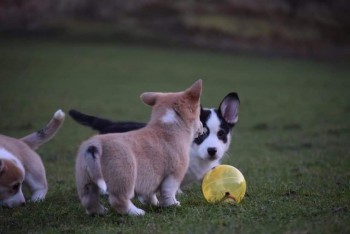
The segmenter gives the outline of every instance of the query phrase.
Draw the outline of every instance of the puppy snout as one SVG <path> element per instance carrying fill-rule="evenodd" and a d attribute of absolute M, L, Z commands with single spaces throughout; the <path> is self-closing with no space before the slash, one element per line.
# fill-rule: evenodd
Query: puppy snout
<path fill-rule="evenodd" d="M 26 202 L 22 202 L 21 205 L 22 207 L 26 206 Z"/>
<path fill-rule="evenodd" d="M 216 152 L 217 154 L 217 149 L 214 147 L 209 147 L 207 150 L 207 151 L 209 155 L 210 156 L 212 157 L 210 158 L 215 158 Z"/>

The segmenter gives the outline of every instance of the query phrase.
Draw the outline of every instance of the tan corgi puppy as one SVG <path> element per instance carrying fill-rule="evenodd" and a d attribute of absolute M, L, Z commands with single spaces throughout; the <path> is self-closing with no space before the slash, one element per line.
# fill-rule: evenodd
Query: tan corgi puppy
<path fill-rule="evenodd" d="M 202 81 L 198 80 L 189 88 L 182 92 L 170 93 L 148 92 L 141 94 L 141 100 L 146 104 L 152 106 L 152 114 L 149 122 L 144 128 L 124 133 L 117 133 L 102 135 L 97 135 L 82 143 L 78 152 L 76 163 L 76 183 L 79 197 L 88 214 L 104 214 L 106 210 L 99 201 L 100 190 L 105 191 L 108 187 L 109 203 L 119 214 L 144 215 L 145 211 L 136 207 L 131 200 L 135 194 L 141 196 L 146 203 L 165 207 L 175 205 L 180 205 L 175 196 L 178 189 L 189 165 L 189 153 L 191 142 L 195 135 L 203 133 L 203 127 L 199 119 L 200 109 L 200 98 L 202 87 Z M 159 191 L 159 203 L 156 195 Z"/>
<path fill-rule="evenodd" d="M 31 201 L 40 201 L 45 198 L 48 188 L 46 178 L 45 169 L 41 159 L 37 153 L 34 150 L 54 137 L 63 123 L 65 115 L 61 110 L 57 110 L 50 122 L 43 129 L 22 138 L 18 139 L 2 135 L 0 135 L 0 205 L 10 207 L 14 207 L 24 205 L 26 201 L 22 191 L 22 184 L 27 185 L 31 193 Z"/>

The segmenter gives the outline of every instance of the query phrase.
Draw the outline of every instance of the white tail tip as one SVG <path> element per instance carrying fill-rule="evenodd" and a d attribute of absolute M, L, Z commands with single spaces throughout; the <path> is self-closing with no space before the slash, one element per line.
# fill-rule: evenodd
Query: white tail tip
<path fill-rule="evenodd" d="M 64 119 L 65 115 L 65 113 L 60 109 L 56 111 L 54 115 L 54 118 L 60 120 Z"/>

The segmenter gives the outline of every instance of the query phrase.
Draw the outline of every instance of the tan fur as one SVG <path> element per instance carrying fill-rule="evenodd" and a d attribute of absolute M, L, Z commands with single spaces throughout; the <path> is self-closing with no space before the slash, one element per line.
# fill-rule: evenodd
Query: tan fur
<path fill-rule="evenodd" d="M 113 208 L 120 214 L 143 215 L 144 211 L 134 206 L 130 199 L 134 198 L 134 194 L 141 195 L 145 202 L 155 205 L 166 206 L 181 204 L 175 199 L 175 194 L 186 172 L 189 162 L 189 147 L 196 132 L 202 132 L 202 125 L 199 119 L 200 105 L 199 101 L 203 82 L 199 80 L 185 91 L 176 93 L 145 93 L 141 95 L 142 101 L 149 105 L 153 106 L 151 118 L 146 127 L 139 130 L 123 133 L 96 135 L 83 143 L 78 152 L 76 164 L 76 180 L 79 197 L 88 214 L 103 214 L 105 209 L 98 200 L 99 187 L 97 181 L 104 179 L 107 185 L 109 196 L 109 201 Z M 159 203 L 155 195 L 158 191 L 160 192 Z M 164 118 L 170 109 L 170 117 Z"/>
<path fill-rule="evenodd" d="M 33 201 L 43 200 L 47 192 L 47 184 L 44 166 L 40 157 L 33 149 L 34 149 L 46 142 L 54 136 L 62 125 L 64 120 L 64 113 L 60 110 L 55 113 L 53 118 L 44 129 L 20 139 L 16 139 L 8 136 L 0 135 L 0 164 L 3 166 L 0 166 L 0 203 L 5 206 L 12 207 L 25 203 L 24 197 L 21 190 L 21 186 L 22 182 L 29 187 L 32 194 L 31 199 Z M 19 189 L 17 197 L 11 198 L 12 191 L 10 191 L 16 183 L 20 183 Z"/>
<path fill-rule="evenodd" d="M 0 200 L 2 200 L 14 195 L 18 192 L 18 187 L 14 185 L 21 184 L 24 179 L 24 175 L 22 171 L 17 166 L 13 161 L 4 159 L 0 161 L 1 162 L 0 177 Z"/>

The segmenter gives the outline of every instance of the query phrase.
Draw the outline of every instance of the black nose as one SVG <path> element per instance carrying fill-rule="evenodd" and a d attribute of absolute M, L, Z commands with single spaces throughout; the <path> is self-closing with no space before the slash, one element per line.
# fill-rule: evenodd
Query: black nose
<path fill-rule="evenodd" d="M 21 205 L 22 207 L 26 206 L 26 202 L 22 202 Z"/>
<path fill-rule="evenodd" d="M 207 150 L 209 155 L 211 156 L 215 156 L 215 155 L 217 151 L 217 149 L 213 147 L 209 147 Z"/>

